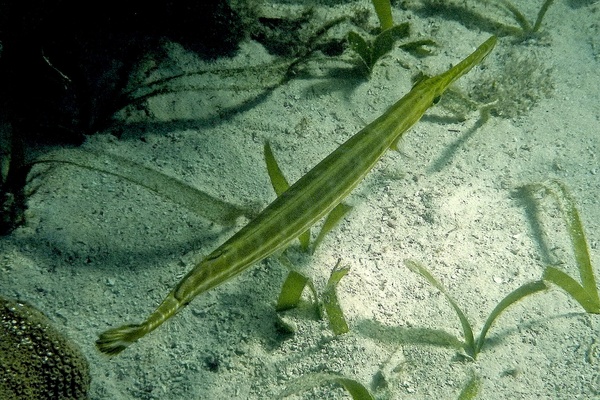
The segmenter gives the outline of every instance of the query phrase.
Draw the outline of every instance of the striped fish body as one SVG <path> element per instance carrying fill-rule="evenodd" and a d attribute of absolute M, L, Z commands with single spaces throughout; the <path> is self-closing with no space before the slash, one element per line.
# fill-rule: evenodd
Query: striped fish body
<path fill-rule="evenodd" d="M 177 299 L 189 301 L 199 293 L 209 289 L 242 271 L 249 266 L 288 246 L 291 242 L 329 212 L 347 196 L 366 175 L 389 148 L 394 147 L 403 134 L 419 120 L 427 110 L 453 82 L 481 61 L 492 50 L 497 38 L 491 37 L 466 59 L 443 74 L 419 81 L 411 91 L 370 124 L 347 140 L 295 183 L 291 187 L 268 206 L 253 220 L 212 253 L 183 279 L 175 291 Z"/>
<path fill-rule="evenodd" d="M 223 244 L 211 253 L 188 273 L 144 323 L 137 325 L 128 325 L 104 332 L 96 343 L 101 352 L 116 354 L 138 339 L 156 328 L 186 305 L 196 296 L 231 278 L 257 262 L 288 246 L 291 242 L 329 212 L 347 196 L 374 166 L 388 149 L 395 146 L 403 134 L 419 120 L 427 110 L 453 82 L 483 60 L 495 45 L 496 39 L 493 35 L 469 56 L 458 64 L 442 74 L 420 81 L 408 93 L 377 119 L 346 141 L 312 169 L 269 205 L 255 218 Z"/>

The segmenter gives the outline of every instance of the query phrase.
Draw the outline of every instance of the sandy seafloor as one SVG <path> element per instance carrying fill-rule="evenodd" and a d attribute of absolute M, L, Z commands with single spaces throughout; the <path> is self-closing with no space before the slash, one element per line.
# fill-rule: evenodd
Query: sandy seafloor
<path fill-rule="evenodd" d="M 600 399 L 600 366 L 598 344 L 600 316 L 588 314 L 556 286 L 512 306 L 492 327 L 486 344 L 475 362 L 461 357 L 456 349 L 428 344 L 428 334 L 437 329 L 463 340 L 459 321 L 443 295 L 405 267 L 404 260 L 415 259 L 427 266 L 466 312 L 477 335 L 488 314 L 504 296 L 522 284 L 540 278 L 545 264 L 553 263 L 577 278 L 572 251 L 561 217 L 550 197 L 540 197 L 543 238 L 532 229 L 532 221 L 516 189 L 522 185 L 556 179 L 566 184 L 577 202 L 598 274 L 600 230 L 600 3 L 596 1 L 556 1 L 544 20 L 541 38 L 516 44 L 514 37 L 501 37 L 493 53 L 455 86 L 465 93 L 474 93 L 479 82 L 496 78 L 496 88 L 506 88 L 508 76 L 517 81 L 516 88 L 503 90 L 504 101 L 521 101 L 529 109 L 513 115 L 493 115 L 482 127 L 470 133 L 480 114 L 474 109 L 458 120 L 442 104 L 433 108 L 400 142 L 400 152 L 388 152 L 346 201 L 355 208 L 311 256 L 302 255 L 294 245 L 289 255 L 321 290 L 338 258 L 351 269 L 337 289 L 351 332 L 335 338 L 326 322 L 315 319 L 308 303 L 284 316 L 297 327 L 293 336 L 279 332 L 274 305 L 287 271 L 276 260 L 266 260 L 196 300 L 169 322 L 113 359 L 99 353 L 93 344 L 101 330 L 144 319 L 199 257 L 213 250 L 247 221 L 224 229 L 145 189 L 111 176 L 70 166 L 39 169 L 36 192 L 30 197 L 27 224 L 0 240 L 1 294 L 33 303 L 80 346 L 90 362 L 92 378 L 91 399 L 274 399 L 298 378 L 312 373 L 335 372 L 363 383 L 379 399 L 455 399 L 473 372 L 482 377 L 481 399 Z M 494 32 L 463 23 L 445 12 L 424 13 L 422 2 L 412 1 L 394 9 L 395 20 L 410 20 L 414 38 L 431 37 L 439 44 L 433 55 L 420 59 L 397 48 L 377 64 L 369 81 L 346 74 L 332 79 L 335 69 L 351 68 L 352 54 L 310 63 L 303 74 L 269 93 L 261 102 L 219 119 L 218 112 L 260 94 L 261 78 L 254 77 L 244 89 L 246 76 L 209 74 L 191 90 L 149 99 L 139 111 L 125 110 L 120 116 L 126 131 L 119 140 L 107 132 L 91 136 L 82 148 L 118 155 L 179 179 L 231 203 L 267 205 L 274 198 L 263 160 L 263 143 L 269 140 L 284 172 L 292 182 L 411 89 L 410 77 L 419 71 L 438 74 L 465 57 Z M 148 80 L 211 68 L 228 69 L 277 61 L 258 44 L 247 39 L 235 58 L 207 64 L 172 42 L 165 44 L 169 57 L 140 65 Z M 364 1 L 316 6 L 320 22 L 371 4 Z M 325 385 L 291 396 L 298 399 L 335 399 L 350 398 L 340 387 Z M 300 2 L 264 2 L 263 15 L 299 14 L 305 5 Z M 526 59 L 538 60 L 532 78 L 524 65 L 503 76 L 501 69 Z M 547 75 L 553 91 L 540 93 L 526 84 Z M 517 25 L 497 8 L 488 7 L 487 19 Z M 533 20 L 541 1 L 529 1 L 518 6 Z M 543 252 L 542 239 L 549 243 L 550 252 Z"/>

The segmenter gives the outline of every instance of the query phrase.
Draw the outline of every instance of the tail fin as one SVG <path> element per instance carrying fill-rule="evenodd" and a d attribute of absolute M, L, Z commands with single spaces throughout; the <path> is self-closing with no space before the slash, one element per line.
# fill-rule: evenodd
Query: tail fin
<path fill-rule="evenodd" d="M 110 355 L 117 355 L 139 339 L 150 332 L 154 330 L 187 304 L 180 301 L 175 297 L 174 292 L 171 292 L 163 301 L 155 311 L 149 316 L 147 320 L 140 324 L 136 324 L 126 325 L 108 330 L 100 334 L 99 338 L 96 342 L 96 346 L 100 352 Z"/>
<path fill-rule="evenodd" d="M 96 342 L 96 346 L 100 352 L 110 355 L 115 355 L 120 353 L 133 343 L 143 336 L 146 332 L 144 325 L 125 325 L 120 327 L 108 330 L 100 334 L 99 338 Z"/>

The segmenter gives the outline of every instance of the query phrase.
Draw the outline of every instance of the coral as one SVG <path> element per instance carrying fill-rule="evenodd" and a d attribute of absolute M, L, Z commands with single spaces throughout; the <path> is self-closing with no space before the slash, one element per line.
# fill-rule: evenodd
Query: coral
<path fill-rule="evenodd" d="M 86 399 L 90 382 L 89 368 L 87 361 L 79 349 L 55 328 L 51 326 L 50 320 L 42 313 L 29 305 L 0 297 L 0 398 L 4 400 L 41 399 Z"/>

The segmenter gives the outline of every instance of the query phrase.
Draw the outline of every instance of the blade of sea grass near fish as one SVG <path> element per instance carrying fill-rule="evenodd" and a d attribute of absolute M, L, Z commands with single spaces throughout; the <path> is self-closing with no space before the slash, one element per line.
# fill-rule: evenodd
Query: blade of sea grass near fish
<path fill-rule="evenodd" d="M 312 247 L 311 253 L 313 253 L 323 240 L 328 233 L 336 226 L 337 226 L 342 219 L 353 207 L 348 205 L 344 203 L 339 203 L 327 216 Z"/>
<path fill-rule="evenodd" d="M 574 200 L 564 184 L 553 179 L 550 183 L 557 187 L 559 191 L 551 191 L 560 203 L 567 228 L 571 241 L 580 275 L 582 285 L 595 304 L 596 308 L 600 307 L 600 298 L 598 292 L 592 265 L 587 241 L 579 213 Z"/>
<path fill-rule="evenodd" d="M 372 0 L 373 5 L 376 11 L 376 13 L 380 22 L 380 26 L 382 31 L 386 30 L 390 28 L 394 25 L 392 13 L 390 0 Z"/>
<path fill-rule="evenodd" d="M 297 306 L 301 298 L 302 293 L 309 279 L 304 275 L 296 271 L 292 270 L 288 274 L 284 283 L 277 301 L 276 311 L 283 311 L 294 308 Z"/>
<path fill-rule="evenodd" d="M 288 189 L 290 185 L 279 166 L 270 146 L 269 142 L 266 142 L 264 146 L 264 151 L 267 170 L 273 189 L 278 197 Z M 308 229 L 298 237 L 302 248 L 305 252 L 309 247 L 310 243 L 310 229 Z"/>
<path fill-rule="evenodd" d="M 470 324 L 464 313 L 459 307 L 452 297 L 448 294 L 446 290 L 431 274 L 423 265 L 413 260 L 408 260 L 404 263 L 411 271 L 417 273 L 422 276 L 433 286 L 441 292 L 447 299 L 455 311 L 460 320 L 465 338 L 465 350 L 472 358 L 475 354 L 475 342 L 471 325 Z"/>
<path fill-rule="evenodd" d="M 585 289 L 573 278 L 564 272 L 551 266 L 547 266 L 544 271 L 543 278 L 544 279 L 560 287 L 566 292 L 584 308 L 587 313 L 599 313 L 598 305 L 594 303 L 593 299 Z"/>
<path fill-rule="evenodd" d="M 580 217 L 573 198 L 564 184 L 556 180 L 551 180 L 546 183 L 533 184 L 527 187 L 535 188 L 540 188 L 550 193 L 558 204 L 563 216 L 571 242 L 577 266 L 580 274 L 581 284 L 567 274 L 551 266 L 547 266 L 544 272 L 543 279 L 553 283 L 560 287 L 568 293 L 589 313 L 600 313 L 600 300 L 589 252 L 588 244 Z"/>
<path fill-rule="evenodd" d="M 334 383 L 342 386 L 351 396 L 355 400 L 374 400 L 374 398 L 368 390 L 359 382 L 353 379 L 345 377 L 341 375 L 330 373 L 315 373 L 305 375 L 291 383 L 279 396 L 279 398 L 284 398 L 326 383 Z"/>
<path fill-rule="evenodd" d="M 475 399 L 479 392 L 482 385 L 482 378 L 477 374 L 473 372 L 469 380 L 465 386 L 461 391 L 459 395 L 458 400 L 470 400 Z"/>
<path fill-rule="evenodd" d="M 73 165 L 93 171 L 109 174 L 139 185 L 169 200 L 186 208 L 196 214 L 209 220 L 224 226 L 231 226 L 238 217 L 244 216 L 250 218 L 255 214 L 255 210 L 244 208 L 227 203 L 174 178 L 116 155 L 104 153 L 98 153 L 80 149 L 62 149 L 48 153 L 34 160 L 32 164 L 49 163 L 60 163 Z"/>
<path fill-rule="evenodd" d="M 516 289 L 501 300 L 490 314 L 485 323 L 474 349 L 474 354 L 474 359 L 481 349 L 484 343 L 486 335 L 492 324 L 503 311 L 511 305 L 529 295 L 548 289 L 548 287 L 542 279 L 537 281 L 529 282 Z"/>
<path fill-rule="evenodd" d="M 348 332 L 349 328 L 338 300 L 336 289 L 339 282 L 349 271 L 349 267 L 339 267 L 340 262 L 339 259 L 331 274 L 323 294 L 323 304 L 326 311 L 330 326 L 335 335 L 343 334 Z"/>

